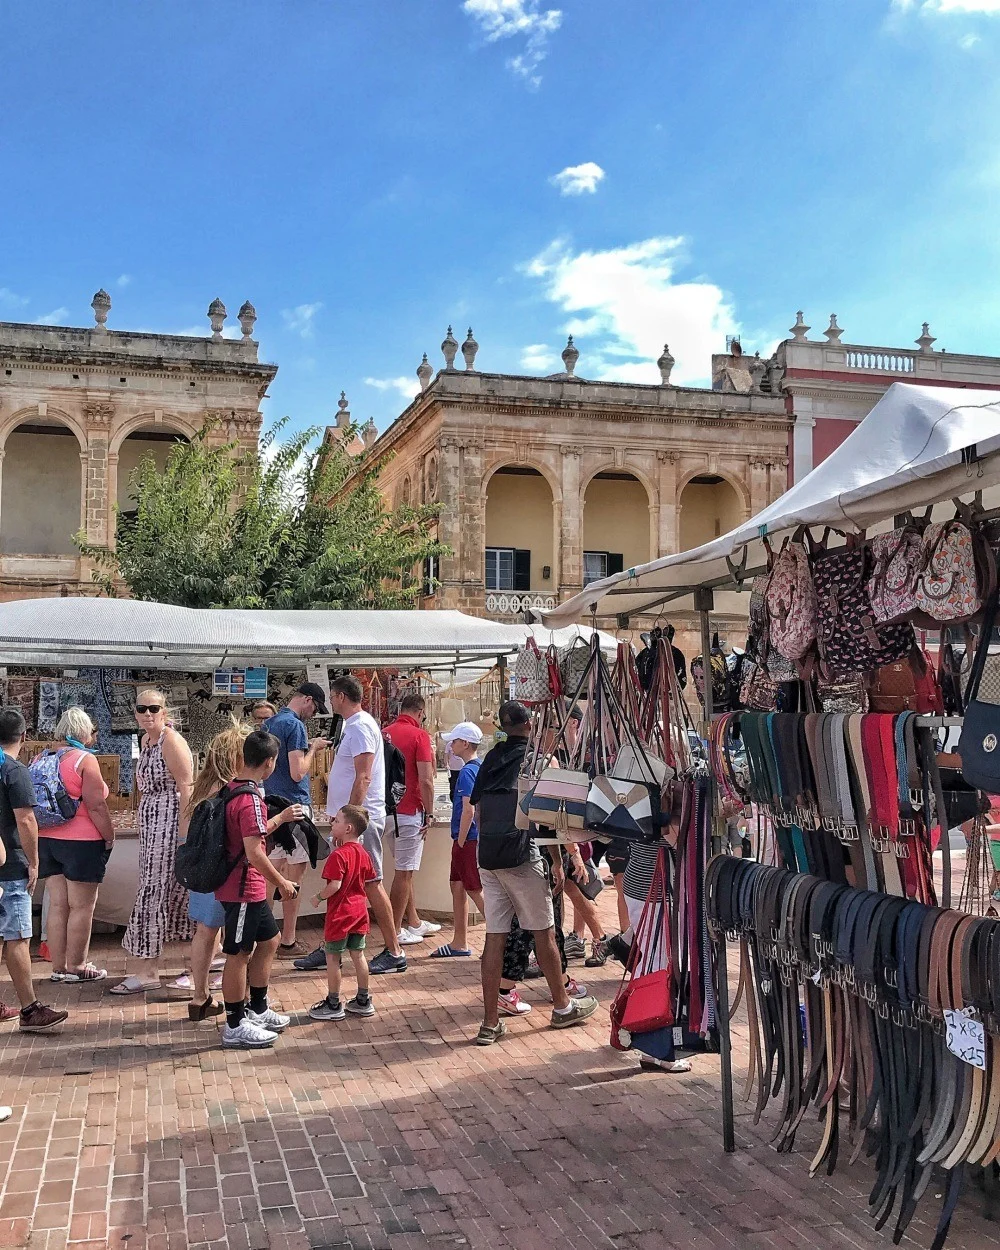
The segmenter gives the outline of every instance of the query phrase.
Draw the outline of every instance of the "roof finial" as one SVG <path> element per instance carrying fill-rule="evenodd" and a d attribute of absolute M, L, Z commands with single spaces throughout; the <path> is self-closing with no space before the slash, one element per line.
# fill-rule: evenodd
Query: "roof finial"
<path fill-rule="evenodd" d="M 659 369 L 661 378 L 661 385 L 669 385 L 671 371 L 675 363 L 674 358 L 670 352 L 668 344 L 664 344 L 663 353 L 656 362 Z"/>
<path fill-rule="evenodd" d="M 223 326 L 227 318 L 227 312 L 226 307 L 220 298 L 215 298 L 209 306 L 207 315 L 210 321 L 213 339 L 221 339 L 223 336 Z"/>
<path fill-rule="evenodd" d="M 428 361 L 427 352 L 422 354 L 422 360 L 416 371 L 416 375 L 420 383 L 421 391 L 426 390 L 429 385 L 433 375 L 433 370 Z"/>
<path fill-rule="evenodd" d="M 804 323 L 802 310 L 798 310 L 796 316 L 796 323 L 789 329 L 794 341 L 807 341 L 807 336 L 810 326 Z"/>
<path fill-rule="evenodd" d="M 95 293 L 91 305 L 94 312 L 96 329 L 105 330 L 109 312 L 111 308 L 111 297 L 102 287 Z"/>
<path fill-rule="evenodd" d="M 843 330 L 839 327 L 836 314 L 832 313 L 830 317 L 830 323 L 824 334 L 831 346 L 839 346 Z"/>
<path fill-rule="evenodd" d="M 471 326 L 468 331 L 468 335 L 461 348 L 462 353 L 465 364 L 466 371 L 474 371 L 475 359 L 480 346 L 474 337 Z"/>
<path fill-rule="evenodd" d="M 345 429 L 350 425 L 351 417 L 349 406 L 345 391 L 342 390 L 337 404 L 338 410 L 336 421 L 338 429 Z"/>
<path fill-rule="evenodd" d="M 561 354 L 564 367 L 566 373 L 572 376 L 580 355 L 579 350 L 575 347 L 573 336 L 569 334 L 566 347 Z"/>
<path fill-rule="evenodd" d="M 929 324 L 925 321 L 922 325 L 921 335 L 915 340 L 921 354 L 930 354 L 932 351 L 932 345 L 936 340 L 935 336 L 931 335 L 929 329 Z"/>
<path fill-rule="evenodd" d="M 452 327 L 450 324 L 447 329 L 447 334 L 441 345 L 441 349 L 445 359 L 445 366 L 446 370 L 450 371 L 454 370 L 454 363 L 458 348 L 458 344 L 452 333 Z"/>
<path fill-rule="evenodd" d="M 249 300 L 246 300 L 239 310 L 238 317 L 242 332 L 242 336 L 244 340 L 250 340 L 252 337 L 253 330 L 257 317 L 255 308 Z"/>

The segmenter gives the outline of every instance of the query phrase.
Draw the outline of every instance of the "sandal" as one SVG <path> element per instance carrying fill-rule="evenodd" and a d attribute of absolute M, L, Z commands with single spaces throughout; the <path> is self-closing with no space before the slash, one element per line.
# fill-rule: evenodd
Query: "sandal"
<path fill-rule="evenodd" d="M 60 983 L 67 980 L 67 973 L 64 971 L 53 971 L 49 976 L 48 980 L 53 983 Z"/>
<path fill-rule="evenodd" d="M 640 1056 L 640 1070 L 664 1072 L 672 1074 L 680 1074 L 692 1071 L 692 1063 L 686 1059 L 679 1059 L 672 1062 L 654 1059 L 646 1056 Z"/>
<path fill-rule="evenodd" d="M 91 961 L 75 972 L 66 972 L 61 978 L 66 982 L 85 982 L 102 980 L 107 978 L 108 974 L 106 969 L 96 967 Z"/>
<path fill-rule="evenodd" d="M 200 1004 L 189 1003 L 187 1008 L 189 1020 L 193 1022 L 200 1022 L 208 1017 L 221 1015 L 225 1010 L 224 1004 L 213 999 L 211 995 L 206 1001 Z"/>
<path fill-rule="evenodd" d="M 465 949 L 453 947 L 448 943 L 437 948 L 429 954 L 431 958 L 471 957 L 472 953 L 471 949 Z"/>
<path fill-rule="evenodd" d="M 137 976 L 128 975 L 120 983 L 110 988 L 109 993 L 117 995 L 133 995 L 161 989 L 159 980 L 147 983 L 140 980 Z"/>

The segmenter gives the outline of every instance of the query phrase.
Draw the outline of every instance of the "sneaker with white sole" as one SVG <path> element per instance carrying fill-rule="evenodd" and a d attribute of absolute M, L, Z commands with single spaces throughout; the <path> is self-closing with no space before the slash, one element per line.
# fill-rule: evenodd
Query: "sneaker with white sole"
<path fill-rule="evenodd" d="M 269 1007 L 262 1013 L 256 1013 L 248 1008 L 246 1012 L 246 1018 L 253 1024 L 262 1029 L 279 1033 L 289 1026 L 291 1022 L 291 1017 L 277 1012 Z"/>
<path fill-rule="evenodd" d="M 554 1010 L 550 1020 L 550 1027 L 557 1029 L 566 1028 L 582 1023 L 596 1011 L 598 1003 L 594 997 L 572 998 L 568 1011 L 560 1013 Z"/>
<path fill-rule="evenodd" d="M 564 949 L 566 960 L 576 960 L 585 958 L 586 954 L 586 946 L 584 940 L 579 937 L 575 932 L 571 932 L 564 940 Z"/>
<path fill-rule="evenodd" d="M 565 983 L 566 990 L 570 997 L 576 999 L 582 998 L 587 996 L 587 987 L 578 982 L 573 977 L 568 977 Z"/>
<path fill-rule="evenodd" d="M 422 943 L 424 939 L 422 935 L 404 928 L 397 935 L 397 941 L 400 946 L 404 946 L 418 944 Z"/>
<path fill-rule="evenodd" d="M 338 998 L 334 1004 L 329 995 L 309 1009 L 309 1015 L 311 1019 L 324 1022 L 345 1020 L 345 1009 L 343 1004 Z"/>
<path fill-rule="evenodd" d="M 348 1014 L 365 1017 L 369 1017 L 375 1015 L 375 1011 L 370 994 L 363 1002 L 357 995 L 345 1004 L 345 1009 Z"/>
<path fill-rule="evenodd" d="M 416 926 L 404 926 L 406 931 L 417 935 L 421 937 L 425 937 L 431 934 L 441 932 L 442 926 L 436 923 L 423 920 Z"/>
<path fill-rule="evenodd" d="M 279 1037 L 276 1032 L 263 1028 L 251 1021 L 248 1017 L 244 1017 L 236 1028 L 232 1028 L 227 1022 L 222 1031 L 222 1047 L 227 1048 L 256 1049 L 270 1048 Z"/>
<path fill-rule="evenodd" d="M 513 989 L 506 994 L 501 993 L 498 998 L 498 1009 L 501 1014 L 512 1016 L 527 1015 L 532 1009 L 530 1004 L 523 1002 L 517 990 Z"/>

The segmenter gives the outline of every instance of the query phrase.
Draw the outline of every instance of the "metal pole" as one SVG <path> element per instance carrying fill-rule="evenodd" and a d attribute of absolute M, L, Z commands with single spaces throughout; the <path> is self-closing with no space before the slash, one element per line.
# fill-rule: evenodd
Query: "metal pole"
<path fill-rule="evenodd" d="M 727 954 L 726 938 L 724 931 L 715 943 L 718 1023 L 719 1024 L 723 1143 L 725 1153 L 735 1153 L 735 1134 L 732 1062 Z"/>

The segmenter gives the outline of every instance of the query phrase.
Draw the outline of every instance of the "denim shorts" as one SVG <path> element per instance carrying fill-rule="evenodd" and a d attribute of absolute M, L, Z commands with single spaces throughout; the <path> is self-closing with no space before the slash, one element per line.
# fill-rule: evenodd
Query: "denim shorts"
<path fill-rule="evenodd" d="M 27 878 L 13 881 L 8 880 L 0 881 L 0 888 L 3 892 L 0 902 L 0 941 L 14 941 L 32 938 L 32 900 L 27 888 Z"/>

